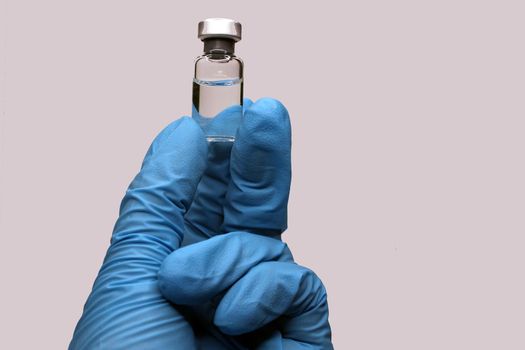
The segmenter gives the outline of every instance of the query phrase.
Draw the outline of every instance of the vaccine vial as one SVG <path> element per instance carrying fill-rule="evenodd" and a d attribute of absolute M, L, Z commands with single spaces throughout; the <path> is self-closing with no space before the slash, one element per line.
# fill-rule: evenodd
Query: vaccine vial
<path fill-rule="evenodd" d="M 196 57 L 193 84 L 193 99 L 192 116 L 204 131 L 208 142 L 233 142 L 242 117 L 243 89 L 243 61 L 235 55 L 235 43 L 241 40 L 241 24 L 233 20 L 224 18 L 210 18 L 198 23 L 198 38 L 203 41 L 204 46 L 203 55 Z"/>

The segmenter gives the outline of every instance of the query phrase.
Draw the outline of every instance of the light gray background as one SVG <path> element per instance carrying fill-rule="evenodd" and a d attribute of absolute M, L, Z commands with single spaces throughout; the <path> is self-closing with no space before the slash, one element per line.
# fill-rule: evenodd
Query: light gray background
<path fill-rule="evenodd" d="M 244 24 L 244 37 L 237 50 L 246 63 L 246 97 L 274 96 L 286 103 L 293 122 L 293 185 L 289 208 L 289 229 L 285 236 L 299 262 L 315 270 L 327 286 L 335 346 L 340 349 L 525 349 L 524 221 L 525 203 L 525 102 L 524 6 L 522 1 L 269 1 L 127 1 L 13 0 L 2 4 L 0 22 L 2 27 L 1 56 L 2 99 L 0 172 L 2 285 L 1 290 L 2 349 L 65 349 L 107 248 L 121 198 L 153 137 L 170 121 L 190 112 L 193 59 L 202 49 L 196 37 L 196 22 L 207 17 L 234 17 Z"/>

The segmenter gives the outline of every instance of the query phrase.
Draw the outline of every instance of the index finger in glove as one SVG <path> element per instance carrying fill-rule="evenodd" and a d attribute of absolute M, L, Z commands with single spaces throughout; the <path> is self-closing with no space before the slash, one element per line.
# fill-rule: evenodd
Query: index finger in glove
<path fill-rule="evenodd" d="M 226 197 L 222 232 L 245 231 L 271 236 L 278 236 L 287 228 L 287 205 L 289 196 L 291 177 L 291 127 L 288 113 L 286 109 L 279 101 L 269 98 L 263 98 L 258 100 L 246 109 L 243 120 L 237 133 L 237 137 L 232 149 L 230 164 L 230 173 L 231 177 Z"/>

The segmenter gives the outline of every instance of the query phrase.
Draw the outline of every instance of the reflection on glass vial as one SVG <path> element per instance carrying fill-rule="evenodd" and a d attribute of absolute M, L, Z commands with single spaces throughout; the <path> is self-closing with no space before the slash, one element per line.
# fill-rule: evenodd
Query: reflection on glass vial
<path fill-rule="evenodd" d="M 198 57 L 195 62 L 195 69 L 193 83 L 193 100 L 192 117 L 197 121 L 204 131 L 209 142 L 231 142 L 235 141 L 235 135 L 242 118 L 243 88 L 243 61 L 234 54 L 235 42 L 240 39 L 241 24 L 228 19 L 212 18 L 199 23 L 199 37 L 204 43 L 204 54 Z"/>

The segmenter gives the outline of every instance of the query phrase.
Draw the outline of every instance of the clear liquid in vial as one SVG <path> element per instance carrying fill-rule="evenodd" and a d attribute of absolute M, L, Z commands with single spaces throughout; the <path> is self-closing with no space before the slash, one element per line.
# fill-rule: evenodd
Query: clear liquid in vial
<path fill-rule="evenodd" d="M 242 118 L 242 113 L 243 83 L 242 79 L 212 80 L 204 80 L 194 79 L 193 84 L 193 104 L 192 117 L 199 123 L 205 134 L 208 142 L 233 142 L 235 139 L 235 135 Z"/>

